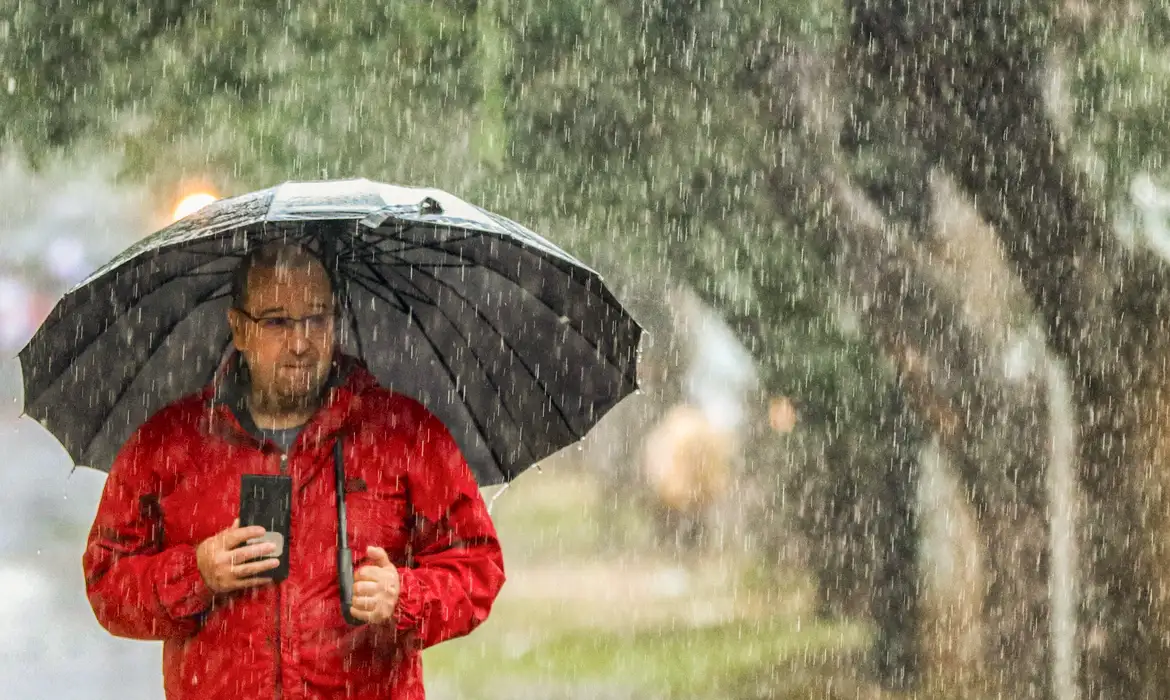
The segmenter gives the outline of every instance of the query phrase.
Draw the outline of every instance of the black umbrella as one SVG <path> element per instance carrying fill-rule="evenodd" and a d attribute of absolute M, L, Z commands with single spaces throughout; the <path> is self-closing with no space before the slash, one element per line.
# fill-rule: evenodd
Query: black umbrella
<path fill-rule="evenodd" d="M 641 330 L 593 270 L 526 228 L 438 190 L 400 187 L 363 180 L 289 183 L 211 204 L 132 246 L 65 295 L 21 353 L 25 411 L 57 437 L 77 464 L 108 470 L 120 446 L 153 412 L 208 383 L 230 346 L 226 314 L 232 269 L 251 248 L 277 239 L 301 243 L 319 253 L 338 281 L 348 321 L 340 336 L 344 349 L 361 357 L 385 386 L 419 400 L 447 425 L 482 486 L 504 483 L 532 464 L 581 438 L 607 411 L 636 389 L 636 359 Z"/>
<path fill-rule="evenodd" d="M 605 413 L 637 388 L 636 363 L 641 330 L 594 271 L 528 229 L 440 191 L 354 180 L 286 184 L 211 204 L 132 246 L 65 295 L 21 353 L 25 410 L 60 441 L 76 463 L 108 471 L 119 448 L 138 426 L 161 408 L 209 383 L 230 347 L 226 318 L 233 268 L 251 248 L 277 240 L 301 243 L 321 255 L 336 282 L 347 321 L 339 336 L 344 350 L 361 357 L 384 386 L 417 399 L 447 425 L 482 487 L 509 481 L 530 465 L 580 439 Z M 344 523 L 344 499 L 339 497 L 339 567 L 346 618 L 352 585 Z M 343 468 L 338 462 L 339 495 Z"/>

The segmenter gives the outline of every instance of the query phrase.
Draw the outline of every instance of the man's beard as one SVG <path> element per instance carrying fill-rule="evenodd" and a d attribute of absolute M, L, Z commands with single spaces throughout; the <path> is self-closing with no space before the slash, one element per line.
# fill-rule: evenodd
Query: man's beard
<path fill-rule="evenodd" d="M 308 386 L 299 382 L 295 384 L 278 383 L 272 392 L 263 392 L 260 397 L 263 409 L 275 413 L 295 413 L 315 408 L 320 404 L 327 377 L 324 373 L 323 375 L 312 379 Z"/>

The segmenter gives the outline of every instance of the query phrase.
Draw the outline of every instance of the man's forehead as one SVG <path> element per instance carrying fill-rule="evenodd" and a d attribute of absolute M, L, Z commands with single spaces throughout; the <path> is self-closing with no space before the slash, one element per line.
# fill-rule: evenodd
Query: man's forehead
<path fill-rule="evenodd" d="M 316 302 L 326 306 L 332 302 L 332 292 L 329 279 L 323 268 L 316 264 L 306 264 L 293 266 L 257 267 L 250 270 L 247 282 L 247 293 L 250 298 L 268 301 L 293 301 Z"/>

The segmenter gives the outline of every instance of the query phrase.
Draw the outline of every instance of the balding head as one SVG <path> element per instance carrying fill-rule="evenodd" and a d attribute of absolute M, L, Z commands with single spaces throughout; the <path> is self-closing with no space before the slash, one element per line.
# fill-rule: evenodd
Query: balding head
<path fill-rule="evenodd" d="M 287 270 L 317 267 L 325 274 L 325 267 L 316 255 L 304 247 L 294 243 L 274 242 L 263 245 L 252 250 L 241 260 L 234 273 L 231 292 L 231 301 L 234 308 L 243 309 L 247 308 L 247 295 L 250 277 L 254 271 L 274 272 L 280 269 Z M 330 286 L 332 292 L 332 282 Z"/>

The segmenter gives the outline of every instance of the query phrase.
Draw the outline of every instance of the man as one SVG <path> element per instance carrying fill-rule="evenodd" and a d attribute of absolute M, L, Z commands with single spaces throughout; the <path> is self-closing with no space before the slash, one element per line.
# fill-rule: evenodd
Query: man
<path fill-rule="evenodd" d="M 474 478 L 444 425 L 418 403 L 378 386 L 364 366 L 335 350 L 335 306 L 330 279 L 320 262 L 303 248 L 275 243 L 253 253 L 239 266 L 229 319 L 236 351 L 208 388 L 161 410 L 136 432 L 119 453 L 107 481 L 83 559 L 89 600 L 100 623 L 115 636 L 164 641 L 164 687 L 168 700 L 199 698 L 322 700 L 337 698 L 423 698 L 420 649 L 468 633 L 485 619 L 504 581 L 501 549 Z M 264 573 L 277 564 L 272 542 L 248 543 L 265 533 L 261 527 L 238 528 L 240 478 L 245 473 L 290 475 L 293 489 L 287 579 L 275 584 Z M 351 614 L 364 623 L 350 626 L 342 616 L 336 568 L 337 526 L 334 443 L 343 443 L 349 542 L 355 557 L 355 590 Z"/>

